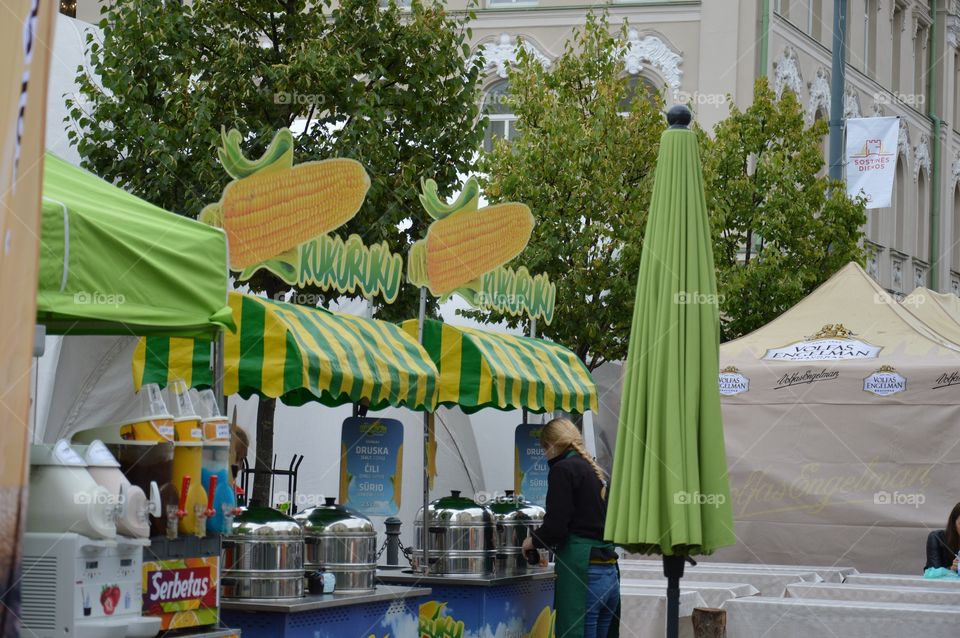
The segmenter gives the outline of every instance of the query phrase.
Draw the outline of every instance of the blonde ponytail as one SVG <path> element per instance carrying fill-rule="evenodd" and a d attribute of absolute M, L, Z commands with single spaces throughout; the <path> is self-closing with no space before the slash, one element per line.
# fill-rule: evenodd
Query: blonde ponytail
<path fill-rule="evenodd" d="M 601 491 L 601 498 L 605 500 L 607 493 L 607 486 L 606 474 L 589 453 L 586 448 L 580 432 L 572 422 L 564 418 L 558 418 L 550 421 L 543 428 L 541 435 L 541 444 L 545 447 L 552 446 L 560 450 L 572 449 L 590 464 L 602 486 Z"/>

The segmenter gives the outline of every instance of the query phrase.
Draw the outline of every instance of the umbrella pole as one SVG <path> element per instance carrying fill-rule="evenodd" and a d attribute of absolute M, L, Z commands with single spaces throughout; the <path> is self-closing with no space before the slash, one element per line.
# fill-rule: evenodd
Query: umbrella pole
<path fill-rule="evenodd" d="M 423 508 L 421 537 L 422 547 L 422 574 L 427 575 L 429 571 L 429 555 L 428 551 L 429 527 L 428 522 L 429 500 L 429 449 L 430 415 L 429 411 L 425 410 L 423 416 L 423 473 L 422 477 L 423 493 Z M 424 329 L 427 294 L 427 287 L 420 287 L 418 322 L 418 340 L 422 346 L 424 340 Z"/>
<path fill-rule="evenodd" d="M 667 613 L 666 638 L 678 638 L 680 587 L 679 583 L 684 571 L 685 556 L 673 556 L 663 556 L 663 564 L 664 576 L 668 579 L 667 590 Z"/>

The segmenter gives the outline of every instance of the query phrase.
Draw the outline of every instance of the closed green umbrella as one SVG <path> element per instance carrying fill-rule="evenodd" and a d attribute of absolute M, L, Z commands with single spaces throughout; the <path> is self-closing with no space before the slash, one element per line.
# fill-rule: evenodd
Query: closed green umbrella
<path fill-rule="evenodd" d="M 718 383 L 719 317 L 715 272 L 696 134 L 688 128 L 691 116 L 687 107 L 675 107 L 667 114 L 670 127 L 662 135 L 640 269 L 624 382 L 606 524 L 606 539 L 635 552 L 664 555 L 664 571 L 668 579 L 668 636 L 675 636 L 679 585 L 685 557 L 707 553 L 735 542 L 730 503 Z"/>

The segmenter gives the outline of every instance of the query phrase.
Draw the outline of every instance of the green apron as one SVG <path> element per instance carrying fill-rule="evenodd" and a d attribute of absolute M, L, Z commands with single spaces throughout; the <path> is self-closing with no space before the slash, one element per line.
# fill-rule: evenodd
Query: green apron
<path fill-rule="evenodd" d="M 611 543 L 570 534 L 555 552 L 555 586 L 554 609 L 556 613 L 555 638 L 582 638 L 584 633 L 584 622 L 586 606 L 588 574 L 591 548 L 613 548 Z M 614 622 L 612 623 L 607 636 L 597 638 L 619 638 L 620 603 L 618 599 Z M 565 459 L 578 454 L 572 450 L 566 453 Z M 619 567 L 617 567 L 619 580 Z"/>
<path fill-rule="evenodd" d="M 556 574 L 554 608 L 556 612 L 555 631 L 556 638 L 582 638 L 584 631 L 584 621 L 586 608 L 588 573 L 591 549 L 595 547 L 602 548 L 612 547 L 611 543 L 585 538 L 571 533 L 555 553 L 555 570 Z M 618 600 L 614 621 L 611 625 L 607 637 L 598 638 L 619 638 L 620 605 Z"/>

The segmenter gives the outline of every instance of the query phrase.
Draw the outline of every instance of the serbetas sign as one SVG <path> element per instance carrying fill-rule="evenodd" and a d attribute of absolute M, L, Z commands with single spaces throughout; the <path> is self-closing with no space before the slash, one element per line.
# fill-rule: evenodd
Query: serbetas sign
<path fill-rule="evenodd" d="M 883 347 L 873 345 L 856 338 L 853 332 L 847 329 L 841 324 L 827 324 L 818 332 L 802 341 L 795 342 L 783 347 L 768 349 L 761 359 L 779 361 L 823 361 L 869 359 L 877 357 Z"/>

